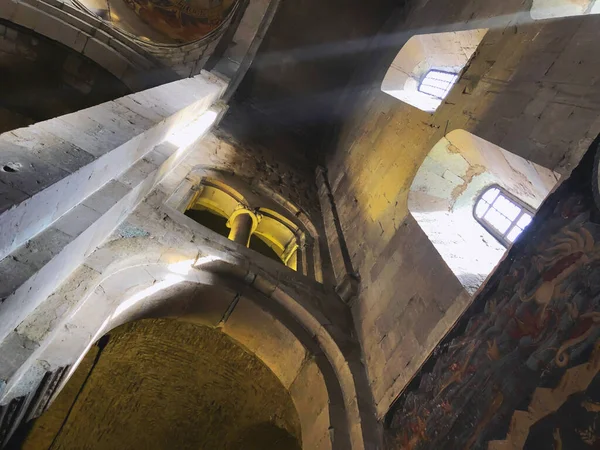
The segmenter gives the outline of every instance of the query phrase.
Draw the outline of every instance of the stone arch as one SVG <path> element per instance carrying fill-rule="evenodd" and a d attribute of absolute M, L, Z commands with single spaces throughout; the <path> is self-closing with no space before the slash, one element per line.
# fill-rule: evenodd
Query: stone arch
<path fill-rule="evenodd" d="M 506 250 L 474 217 L 473 210 L 479 195 L 489 186 L 498 185 L 536 210 L 558 180 L 558 176 L 552 171 L 511 153 L 464 130 L 454 130 L 443 138 L 432 148 L 419 169 L 412 183 L 409 194 L 409 210 L 432 242 L 444 261 L 471 294 L 477 290 L 503 256 Z"/>
<path fill-rule="evenodd" d="M 104 68 L 88 57 L 37 32 L 0 19 L 0 49 L 2 56 L 0 63 L 0 82 L 2 86 L 2 104 L 0 108 L 0 133 L 13 130 L 110 101 L 130 93 L 130 89 L 120 80 Z"/>
<path fill-rule="evenodd" d="M 104 67 L 134 91 L 145 89 L 184 77 L 189 77 L 199 74 L 204 68 L 215 69 L 226 78 L 235 79 L 233 84 L 237 86 L 247 69 L 242 62 L 253 59 L 258 43 L 262 41 L 261 29 L 269 25 L 278 6 L 280 0 L 272 0 L 268 2 L 236 2 L 217 27 L 201 38 L 182 43 L 161 43 L 146 39 L 134 29 L 118 28 L 77 1 L 57 0 L 32 0 L 26 3 L 10 0 L 0 0 L 0 19 L 8 20 L 26 28 L 33 30 L 82 54 Z"/>
<path fill-rule="evenodd" d="M 135 39 L 157 44 L 183 44 L 199 40 L 217 32 L 229 21 L 239 5 L 239 0 L 218 0 L 215 5 L 205 4 L 200 0 L 189 5 L 190 12 L 177 3 L 157 3 L 150 5 L 134 1 L 129 3 L 109 0 L 103 2 L 84 0 L 73 0 L 80 8 L 101 19 L 111 26 L 116 28 Z M 176 17 L 172 17 L 172 12 L 176 12 Z"/>
<path fill-rule="evenodd" d="M 36 0 L 26 3 L 9 0 L 0 0 L 0 19 L 5 19 L 25 28 L 34 31 L 67 47 L 87 57 L 104 68 L 120 80 L 132 91 L 138 91 L 156 84 L 152 78 L 141 73 L 155 71 L 158 67 L 155 61 L 148 57 L 142 49 L 122 35 L 112 35 L 110 29 L 102 29 L 101 21 L 71 5 L 62 2 L 52 5 L 42 0 Z M 177 78 L 161 73 L 162 82 L 171 81 Z"/>
<path fill-rule="evenodd" d="M 146 317 L 171 317 L 184 318 L 219 328 L 259 357 L 289 389 L 301 419 L 304 448 L 363 449 L 366 442 L 375 442 L 379 439 L 374 420 L 367 407 L 369 400 L 358 345 L 350 337 L 350 320 L 340 299 L 325 293 L 319 284 L 310 285 L 310 292 L 297 292 L 291 279 L 286 279 L 285 268 L 275 278 L 262 269 L 242 262 L 226 251 L 198 252 L 194 255 L 158 245 L 151 239 L 137 239 L 125 246 L 116 241 L 97 250 L 88 261 L 99 272 L 95 277 L 84 269 L 80 270 L 19 327 L 19 332 L 37 342 L 38 347 L 10 378 L 2 403 L 27 392 L 43 372 L 70 365 L 72 372 L 92 344 L 107 331 L 121 324 Z M 64 295 L 69 295 L 75 283 L 87 294 L 70 304 L 64 302 Z M 58 318 L 56 311 L 65 311 Z"/>
<path fill-rule="evenodd" d="M 98 446 L 105 448 L 182 448 L 280 450 L 300 450 L 300 422 L 289 391 L 273 373 L 254 355 L 244 349 L 219 329 L 200 325 L 190 320 L 151 318 L 128 323 L 113 329 L 93 346 L 67 384 L 45 414 L 15 435 L 13 441 L 15 448 L 22 442 L 22 448 L 84 448 Z"/>

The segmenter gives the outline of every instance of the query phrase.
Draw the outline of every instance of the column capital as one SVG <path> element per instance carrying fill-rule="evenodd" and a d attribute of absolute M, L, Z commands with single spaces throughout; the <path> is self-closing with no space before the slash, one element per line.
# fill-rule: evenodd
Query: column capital
<path fill-rule="evenodd" d="M 252 235 L 256 230 L 261 218 L 260 214 L 258 214 L 242 206 L 235 210 L 229 218 L 227 222 L 227 227 L 231 228 L 233 223 L 238 216 L 243 215 L 248 215 L 252 220 L 252 226 L 250 232 Z"/>

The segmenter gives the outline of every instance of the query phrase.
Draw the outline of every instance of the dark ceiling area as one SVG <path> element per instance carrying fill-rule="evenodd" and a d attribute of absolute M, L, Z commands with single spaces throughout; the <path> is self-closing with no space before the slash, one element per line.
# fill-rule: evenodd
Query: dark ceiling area
<path fill-rule="evenodd" d="M 229 112 L 220 126 L 238 138 L 269 147 L 283 147 L 288 151 L 305 153 L 312 159 L 317 160 L 325 138 L 334 130 L 337 122 L 337 105 L 355 71 L 366 63 L 367 59 L 374 56 L 367 49 L 369 38 L 377 34 L 398 4 L 391 0 L 378 0 L 367 2 L 360 0 L 303 0 L 294 2 L 282 1 L 272 24 L 246 76 L 232 100 Z"/>

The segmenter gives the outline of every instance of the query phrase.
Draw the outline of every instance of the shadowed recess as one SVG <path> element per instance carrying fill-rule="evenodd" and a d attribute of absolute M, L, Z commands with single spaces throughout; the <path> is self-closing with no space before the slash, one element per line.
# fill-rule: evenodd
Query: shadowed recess
<path fill-rule="evenodd" d="M 219 331 L 179 321 L 151 319 L 127 324 L 112 331 L 107 345 L 97 358 L 98 347 L 94 346 L 49 410 L 34 424 L 22 449 L 113 449 L 118 448 L 141 449 L 299 449 L 300 426 L 298 416 L 289 394 L 270 370 L 260 361 Z"/>

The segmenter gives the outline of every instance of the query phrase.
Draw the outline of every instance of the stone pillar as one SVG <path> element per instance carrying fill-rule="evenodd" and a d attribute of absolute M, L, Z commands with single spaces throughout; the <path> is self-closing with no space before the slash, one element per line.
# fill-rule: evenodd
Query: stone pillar
<path fill-rule="evenodd" d="M 235 242 L 243 245 L 249 247 L 251 234 L 255 231 L 258 224 L 258 219 L 255 213 L 246 209 L 239 209 L 234 212 L 228 221 L 227 226 L 231 229 L 228 238 Z"/>
<path fill-rule="evenodd" d="M 225 110 L 224 105 L 218 102 L 227 85 L 216 76 L 204 72 L 198 76 L 177 81 L 43 122 L 0 135 L 0 152 L 3 158 L 2 165 L 12 164 L 20 170 L 0 173 L 0 341 L 7 337 L 27 316 L 49 297 L 120 224 L 168 173 L 174 170 L 194 147 L 192 143 L 208 132 Z M 8 366 L 0 362 L 0 370 Z"/>

